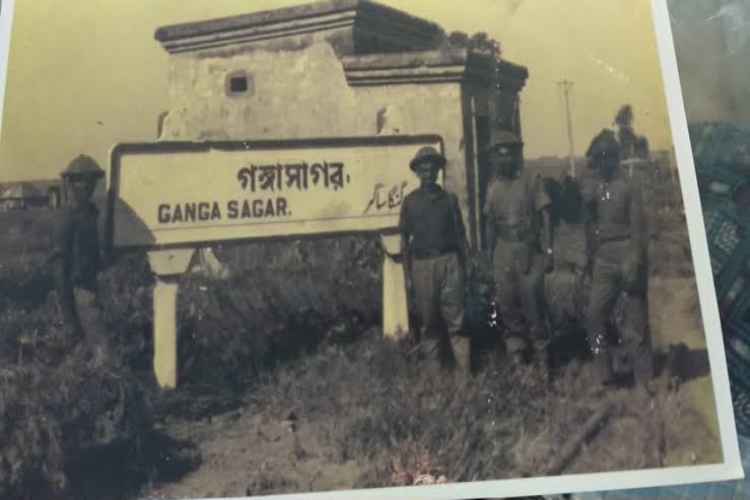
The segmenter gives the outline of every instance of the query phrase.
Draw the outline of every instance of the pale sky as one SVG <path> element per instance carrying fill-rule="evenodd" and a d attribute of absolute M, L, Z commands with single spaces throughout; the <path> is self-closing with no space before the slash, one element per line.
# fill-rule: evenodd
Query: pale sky
<path fill-rule="evenodd" d="M 69 161 L 79 153 L 91 154 L 106 167 L 110 148 L 118 142 L 155 140 L 158 114 L 168 109 L 166 64 L 167 54 L 153 37 L 156 27 L 168 24 L 214 18 L 300 4 L 305 0 L 130 0 L 93 0 L 64 2 L 48 0 L 16 0 L 4 114 L 0 136 L 0 181 L 56 177 Z M 653 149 L 670 148 L 671 142 L 649 0 L 474 0 L 443 2 L 432 0 L 378 0 L 382 3 L 441 24 L 446 31 L 487 32 L 502 43 L 506 59 L 529 68 L 530 78 L 522 93 L 522 121 L 527 157 L 568 154 L 562 101 L 556 83 L 562 79 L 573 80 L 573 118 L 576 153 L 582 154 L 591 138 L 602 128 L 610 125 L 617 110 L 624 102 L 634 105 L 636 130 L 648 136 Z"/>

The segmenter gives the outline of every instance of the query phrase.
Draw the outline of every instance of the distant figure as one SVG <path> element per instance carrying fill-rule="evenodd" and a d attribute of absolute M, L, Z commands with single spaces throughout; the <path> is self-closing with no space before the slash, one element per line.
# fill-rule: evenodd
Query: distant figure
<path fill-rule="evenodd" d="M 61 174 L 70 191 L 72 204 L 64 209 L 61 222 L 57 228 L 54 247 L 50 260 L 55 265 L 58 291 L 65 324 L 74 331 L 79 340 L 86 340 L 96 363 L 101 364 L 105 362 L 110 354 L 105 334 L 106 328 L 102 317 L 98 299 L 97 277 L 102 265 L 101 260 L 98 227 L 98 210 L 91 200 L 97 183 L 104 175 L 104 171 L 100 168 L 94 159 L 88 156 L 80 155 L 73 160 Z"/>
<path fill-rule="evenodd" d="M 586 184 L 583 195 L 586 208 L 587 231 L 594 254 L 592 284 L 587 312 L 587 330 L 600 384 L 610 384 L 616 381 L 613 366 L 617 354 L 626 354 L 636 382 L 647 385 L 653 376 L 653 360 L 648 322 L 647 297 L 648 276 L 647 245 L 644 209 L 639 176 L 629 177 L 620 169 L 621 149 L 612 130 L 604 130 L 593 139 L 587 154 L 595 173 L 593 182 Z M 607 327 L 612 324 L 615 304 L 622 293 L 626 294 L 626 306 L 624 326 L 621 332 L 621 347 L 616 350 Z"/>
<path fill-rule="evenodd" d="M 470 339 L 463 336 L 465 271 L 468 246 L 461 212 L 456 195 L 445 191 L 436 183 L 440 169 L 446 165 L 446 158 L 432 147 L 424 147 L 419 150 L 409 166 L 420 179 L 420 186 L 404 198 L 400 216 L 400 230 L 402 238 L 402 253 L 415 297 L 416 307 L 421 322 L 419 337 L 422 353 L 431 361 L 439 360 L 442 367 L 457 365 L 464 372 L 470 371 Z"/>
<path fill-rule="evenodd" d="M 544 273 L 552 271 L 554 265 L 549 208 L 552 202 L 538 177 L 528 174 L 523 168 L 523 144 L 514 134 L 506 133 L 490 148 L 488 157 L 491 173 L 496 176 L 488 188 L 484 210 L 489 256 L 494 270 L 497 307 L 508 331 L 505 350 L 517 361 L 521 360 L 532 343 L 541 351 L 547 339 L 543 303 Z"/>
<path fill-rule="evenodd" d="M 61 202 L 61 196 L 60 191 L 57 187 L 53 187 L 48 190 L 48 207 L 51 209 L 56 209 L 60 208 Z"/>

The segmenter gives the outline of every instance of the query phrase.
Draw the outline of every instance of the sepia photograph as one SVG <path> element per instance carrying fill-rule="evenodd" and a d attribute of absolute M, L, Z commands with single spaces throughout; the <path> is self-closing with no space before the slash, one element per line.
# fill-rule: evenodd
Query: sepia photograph
<path fill-rule="evenodd" d="M 477 0 L 443 4 L 430 0 L 258 0 L 58 3 L 3 1 L 0 17 L 4 82 L 0 129 L 0 499 L 155 500 L 205 498 L 477 499 L 580 492 L 741 478 L 719 311 L 744 304 L 743 283 L 717 279 L 743 236 L 702 210 L 674 48 L 667 0 Z M 734 192 L 734 180 L 718 176 L 700 190 L 705 202 Z"/>

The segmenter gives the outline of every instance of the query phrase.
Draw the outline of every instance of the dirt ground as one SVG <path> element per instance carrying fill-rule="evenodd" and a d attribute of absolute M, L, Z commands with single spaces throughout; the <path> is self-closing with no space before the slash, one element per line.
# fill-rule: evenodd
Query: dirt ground
<path fill-rule="evenodd" d="M 352 460 L 343 464 L 332 463 L 328 456 L 335 451 L 321 444 L 319 437 L 320 430 L 314 422 L 303 422 L 293 433 L 289 422 L 266 415 L 258 415 L 247 409 L 243 409 L 197 423 L 180 422 L 170 426 L 169 432 L 180 437 L 198 442 L 203 461 L 201 467 L 178 482 L 154 487 L 145 498 L 152 499 L 169 498 L 243 496 L 270 489 L 286 491 L 325 491 L 351 488 L 363 470 Z M 252 480 L 260 472 L 264 472 L 265 484 L 258 484 Z"/>
<path fill-rule="evenodd" d="M 371 464 L 361 461 L 336 459 L 337 448 L 331 445 L 331 431 L 337 427 L 329 421 L 296 417 L 292 409 L 287 416 L 276 407 L 265 409 L 260 401 L 248 399 L 241 409 L 198 421 L 172 420 L 163 424 L 162 429 L 178 439 L 186 439 L 196 443 L 203 457 L 201 466 L 174 483 L 151 485 L 142 497 L 150 500 L 191 497 L 239 496 L 274 492 L 317 491 L 348 489 L 361 483 L 361 478 Z M 683 344 L 681 362 L 687 366 L 678 391 L 670 390 L 669 374 L 663 372 L 659 380 L 657 397 L 647 400 L 630 388 L 617 391 L 609 397 L 622 403 L 626 410 L 611 419 L 585 447 L 563 473 L 581 473 L 601 470 L 604 456 L 608 462 L 607 470 L 623 470 L 619 467 L 648 466 L 645 459 L 656 441 L 663 466 L 718 462 L 722 460 L 712 387 L 701 325 L 693 311 L 697 304 L 693 277 L 676 278 L 652 279 L 650 300 L 652 333 L 655 345 L 661 352 L 674 351 L 676 345 Z M 628 413 L 631 407 L 649 406 L 648 411 L 665 414 L 658 420 L 669 422 L 664 428 L 650 429 L 644 434 L 642 413 Z M 536 445 L 531 441 L 542 440 L 547 436 L 527 436 L 524 444 L 546 456 L 549 445 Z M 630 444 L 643 447 L 644 462 L 640 465 L 632 460 L 635 449 Z M 518 463 L 530 463 L 529 451 L 523 451 Z M 346 401 L 331 402 L 346 407 Z M 329 380 L 330 385 L 338 384 L 338 380 Z M 510 470 L 499 475 L 506 478 Z M 569 369 L 586 371 L 576 366 Z"/>

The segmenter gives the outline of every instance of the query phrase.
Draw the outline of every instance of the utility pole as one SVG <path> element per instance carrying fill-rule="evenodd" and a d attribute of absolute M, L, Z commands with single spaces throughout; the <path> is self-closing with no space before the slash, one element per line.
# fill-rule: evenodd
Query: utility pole
<path fill-rule="evenodd" d="M 566 118 L 569 147 L 569 152 L 570 174 L 574 179 L 576 176 L 575 153 L 573 138 L 572 121 L 570 107 L 570 93 L 573 86 L 573 82 L 567 80 L 563 80 L 557 83 L 562 92 L 565 103 Z"/>

